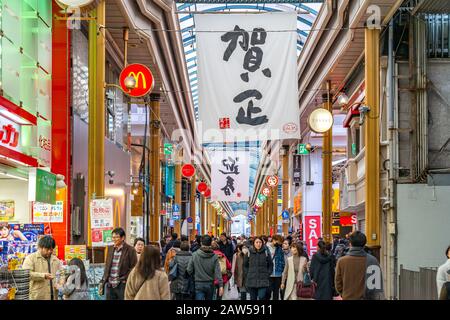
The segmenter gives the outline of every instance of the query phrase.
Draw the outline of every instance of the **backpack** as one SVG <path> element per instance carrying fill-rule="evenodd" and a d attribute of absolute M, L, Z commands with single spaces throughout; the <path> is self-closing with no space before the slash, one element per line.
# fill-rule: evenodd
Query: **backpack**
<path fill-rule="evenodd" d="M 227 274 L 227 269 L 226 260 L 225 256 L 218 256 L 219 263 L 221 271 L 222 276 Z"/>

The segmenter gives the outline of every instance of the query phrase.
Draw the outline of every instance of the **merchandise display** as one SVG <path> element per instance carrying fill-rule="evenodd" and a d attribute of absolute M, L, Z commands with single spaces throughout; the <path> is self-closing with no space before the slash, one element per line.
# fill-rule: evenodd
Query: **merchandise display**
<path fill-rule="evenodd" d="M 90 264 L 88 268 L 86 268 L 87 278 L 88 276 L 90 300 L 104 300 L 105 298 L 104 296 L 100 296 L 98 293 L 98 287 L 101 280 L 103 276 L 104 272 L 105 265 L 103 263 L 101 264 Z"/>

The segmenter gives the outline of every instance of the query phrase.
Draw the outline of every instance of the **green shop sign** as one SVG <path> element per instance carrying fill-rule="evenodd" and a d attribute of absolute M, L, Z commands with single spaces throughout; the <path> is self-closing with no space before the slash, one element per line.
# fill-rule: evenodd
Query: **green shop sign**
<path fill-rule="evenodd" d="M 297 147 L 298 152 L 296 152 L 300 155 L 308 155 L 309 153 L 308 149 L 306 148 L 306 144 L 298 144 L 298 149 Z"/>
<path fill-rule="evenodd" d="M 49 204 L 56 204 L 56 175 L 41 169 L 35 168 L 31 168 L 29 175 L 29 201 L 31 201 Z"/>

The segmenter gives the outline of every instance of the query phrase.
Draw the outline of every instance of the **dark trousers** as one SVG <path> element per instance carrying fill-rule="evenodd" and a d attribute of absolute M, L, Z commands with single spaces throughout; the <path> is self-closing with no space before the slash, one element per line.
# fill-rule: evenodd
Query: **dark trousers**
<path fill-rule="evenodd" d="M 267 295 L 267 299 L 270 300 L 272 296 L 272 300 L 280 300 L 280 289 L 282 277 L 270 277 L 270 284 L 269 289 Z"/>
<path fill-rule="evenodd" d="M 124 300 L 125 287 L 126 285 L 125 283 L 121 283 L 116 287 L 115 288 L 113 287 L 108 283 L 106 285 L 106 300 Z"/>
<path fill-rule="evenodd" d="M 238 293 L 240 293 L 240 300 L 244 301 L 247 300 L 247 292 L 244 291 L 243 293 L 240 288 L 237 288 Z"/>
<path fill-rule="evenodd" d="M 264 287 L 265 288 L 247 288 L 250 294 L 250 300 L 266 300 L 266 293 L 268 288 Z"/>
<path fill-rule="evenodd" d="M 213 283 L 211 282 L 195 282 L 195 300 L 213 300 L 213 298 L 215 287 Z"/>
<path fill-rule="evenodd" d="M 175 300 L 191 300 L 191 295 L 187 294 L 179 293 L 175 293 L 174 296 L 175 296 Z"/>

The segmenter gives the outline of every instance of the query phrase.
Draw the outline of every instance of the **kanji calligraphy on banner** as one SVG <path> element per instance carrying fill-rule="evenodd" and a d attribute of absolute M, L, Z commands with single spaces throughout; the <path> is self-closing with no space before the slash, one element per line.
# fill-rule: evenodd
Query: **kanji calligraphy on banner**
<path fill-rule="evenodd" d="M 300 132 L 298 99 L 296 42 L 297 38 L 297 21 L 295 13 L 266 13 L 262 14 L 207 14 L 195 15 L 198 58 L 199 114 L 200 123 L 199 128 L 203 143 L 229 141 L 260 141 L 281 139 L 298 138 Z"/>
<path fill-rule="evenodd" d="M 212 157 L 212 180 L 212 194 L 211 199 L 214 201 L 249 201 L 249 166 L 248 153 L 237 151 L 231 151 L 229 152 L 215 152 Z"/>

